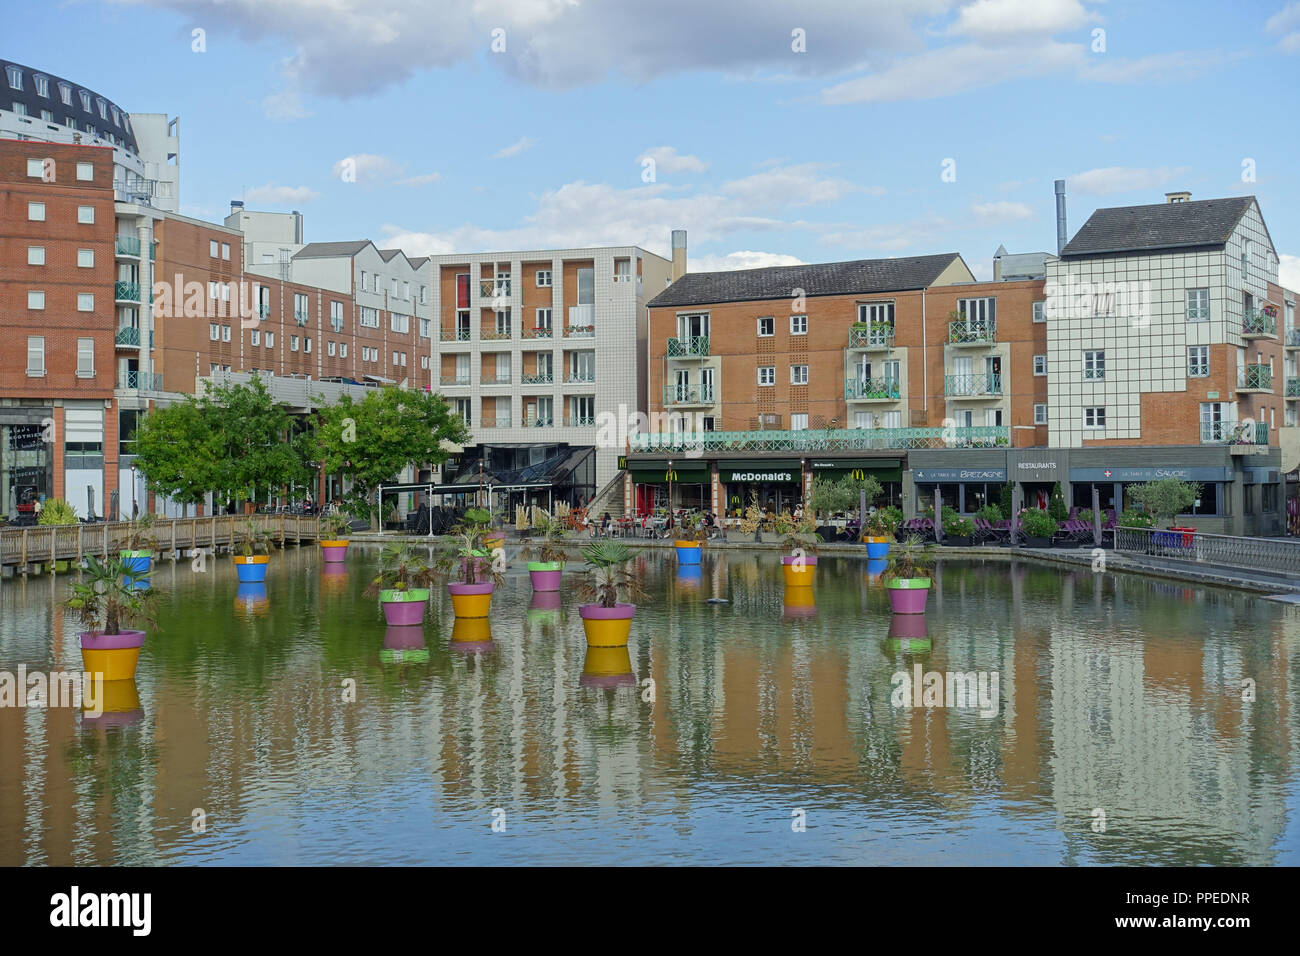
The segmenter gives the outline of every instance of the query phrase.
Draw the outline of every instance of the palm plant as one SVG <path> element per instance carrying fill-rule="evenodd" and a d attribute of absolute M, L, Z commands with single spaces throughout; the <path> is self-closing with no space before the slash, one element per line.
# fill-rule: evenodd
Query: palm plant
<path fill-rule="evenodd" d="M 932 546 L 928 544 L 922 545 L 917 537 L 909 537 L 903 541 L 899 547 L 891 550 L 886 571 L 886 578 L 894 580 L 915 579 L 928 577 L 934 566 L 935 562 Z"/>
<path fill-rule="evenodd" d="M 559 546 L 566 535 L 566 531 L 561 521 L 552 515 L 543 512 L 533 523 L 534 539 L 522 549 L 522 557 L 548 563 L 564 562 L 568 556 Z"/>
<path fill-rule="evenodd" d="M 368 597 L 376 597 L 381 590 L 403 591 L 427 587 L 433 580 L 435 573 L 419 550 L 409 545 L 393 543 L 384 547 L 380 555 L 377 575 L 363 593 Z"/>
<path fill-rule="evenodd" d="M 336 511 L 323 516 L 319 520 L 319 526 L 322 534 L 326 540 L 342 540 L 351 535 L 351 525 L 348 516 L 340 512 Z"/>
<path fill-rule="evenodd" d="M 453 542 L 441 553 L 434 566 L 439 573 L 445 576 L 455 570 L 461 583 L 467 584 L 486 583 L 502 584 L 505 576 L 488 559 L 488 553 L 484 545 L 484 538 L 490 527 L 491 514 L 484 509 L 473 508 L 467 510 L 461 521 L 453 530 Z"/>
<path fill-rule="evenodd" d="M 786 535 L 782 546 L 791 551 L 799 549 L 806 553 L 816 553 L 818 544 L 824 540 L 817 530 L 816 517 L 810 512 L 806 512 L 799 520 L 785 514 L 777 520 L 777 528 Z"/>
<path fill-rule="evenodd" d="M 42 525 L 58 525 L 77 524 L 79 520 L 74 507 L 64 499 L 49 499 L 43 504 L 38 523 Z"/>
<path fill-rule="evenodd" d="M 133 520 L 129 526 L 124 548 L 131 551 L 154 551 L 158 545 L 152 529 L 155 519 L 154 514 L 146 513 Z"/>
<path fill-rule="evenodd" d="M 647 596 L 639 581 L 627 566 L 634 557 L 634 552 L 625 545 L 617 542 L 597 542 L 584 547 L 583 552 L 589 566 L 579 586 L 579 592 L 583 598 L 604 608 L 615 608 L 621 592 L 630 604 Z"/>
<path fill-rule="evenodd" d="M 237 531 L 236 536 L 238 546 L 243 557 L 251 558 L 258 552 L 269 554 L 270 549 L 274 539 L 270 532 L 264 528 L 258 527 L 256 523 L 250 519 Z"/>
<path fill-rule="evenodd" d="M 81 580 L 72 585 L 72 595 L 62 603 L 65 608 L 77 612 L 78 620 L 91 633 L 113 635 L 122 634 L 122 625 L 137 621 L 152 626 L 156 625 L 151 612 L 158 593 L 149 587 L 139 588 L 137 581 L 147 580 L 147 572 L 139 572 L 119 558 L 100 559 L 94 556 L 87 556 Z"/>

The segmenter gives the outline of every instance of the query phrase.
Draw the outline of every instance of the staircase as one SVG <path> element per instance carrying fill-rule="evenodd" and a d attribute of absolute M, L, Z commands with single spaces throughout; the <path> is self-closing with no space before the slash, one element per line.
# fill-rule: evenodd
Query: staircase
<path fill-rule="evenodd" d="M 612 518 L 616 520 L 624 516 L 623 480 L 626 470 L 619 470 L 611 480 L 599 490 L 588 507 L 588 515 L 594 518 L 598 518 L 608 511 Z"/>

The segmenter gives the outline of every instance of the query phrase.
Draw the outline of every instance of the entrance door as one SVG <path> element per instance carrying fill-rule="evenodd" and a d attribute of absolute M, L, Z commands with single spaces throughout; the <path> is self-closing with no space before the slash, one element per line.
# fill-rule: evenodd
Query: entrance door
<path fill-rule="evenodd" d="M 712 402 L 714 391 L 714 369 L 710 367 L 706 367 L 701 370 L 701 402 Z"/>

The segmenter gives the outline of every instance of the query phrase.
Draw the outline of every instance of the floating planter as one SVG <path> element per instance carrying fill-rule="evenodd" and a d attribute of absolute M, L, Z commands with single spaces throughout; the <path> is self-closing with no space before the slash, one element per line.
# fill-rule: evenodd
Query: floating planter
<path fill-rule="evenodd" d="M 563 561 L 530 561 L 526 564 L 534 592 L 558 592 L 561 585 L 564 566 Z"/>
<path fill-rule="evenodd" d="M 642 593 L 639 584 L 627 568 L 635 556 L 624 544 L 612 542 L 597 542 L 583 549 L 590 567 L 585 574 L 582 588 L 584 595 L 596 598 L 596 603 L 580 604 L 579 609 L 589 647 L 621 647 L 627 645 L 636 608 L 635 604 L 618 602 L 620 592 L 630 597 Z"/>
<path fill-rule="evenodd" d="M 341 563 L 345 561 L 348 545 L 347 535 L 351 529 L 349 520 L 343 515 L 337 512 L 319 519 L 320 534 L 327 535 L 320 542 L 323 558 L 326 563 Z"/>
<path fill-rule="evenodd" d="M 119 551 L 119 556 L 126 569 L 140 575 L 146 574 L 151 570 L 152 558 L 157 543 L 151 529 L 154 521 L 153 515 L 145 515 L 129 525 L 123 549 Z"/>
<path fill-rule="evenodd" d="M 338 539 L 336 540 L 323 540 L 320 542 L 324 561 L 328 563 L 341 563 L 345 561 L 349 542 L 344 539 Z"/>
<path fill-rule="evenodd" d="M 586 652 L 580 683 L 582 687 L 605 689 L 638 685 L 633 669 L 627 646 L 615 647 L 589 646 Z"/>
<path fill-rule="evenodd" d="M 811 587 L 804 586 L 786 587 L 783 598 L 783 617 L 787 620 L 815 617 L 818 612 L 813 591 Z"/>
<path fill-rule="evenodd" d="M 923 614 L 926 609 L 931 579 L 927 578 L 892 578 L 886 582 L 892 611 L 896 614 Z"/>
<path fill-rule="evenodd" d="M 270 533 L 264 529 L 260 528 L 250 519 L 238 532 L 237 537 L 240 553 L 233 557 L 239 582 L 260 582 L 265 580 L 269 563 L 269 551 L 272 540 Z"/>
<path fill-rule="evenodd" d="M 486 533 L 482 538 L 483 546 L 489 554 L 499 548 L 505 549 L 506 537 L 504 533 L 498 532 Z"/>
<path fill-rule="evenodd" d="M 599 604 L 586 604 L 578 606 L 583 623 L 588 647 L 625 647 L 629 640 L 630 628 L 637 606 L 627 603 L 617 603 L 612 607 L 605 607 Z"/>
<path fill-rule="evenodd" d="M 246 613 L 259 615 L 265 613 L 269 603 L 265 582 L 242 582 L 237 587 L 235 599 L 236 608 L 242 610 Z"/>
<path fill-rule="evenodd" d="M 379 597 L 386 622 L 390 625 L 415 625 L 422 623 L 429 596 L 428 584 L 432 581 L 432 574 L 425 560 L 416 549 L 408 545 L 393 544 L 384 548 L 380 556 L 378 573 L 364 592 L 366 597 Z"/>
<path fill-rule="evenodd" d="M 676 540 L 674 544 L 678 563 L 684 565 L 699 565 L 701 561 L 702 544 L 698 541 Z"/>
<path fill-rule="evenodd" d="M 878 560 L 884 559 L 888 556 L 892 539 L 885 536 L 875 536 L 869 535 L 864 539 L 867 553 L 869 559 Z"/>
<path fill-rule="evenodd" d="M 470 549 L 461 551 L 460 558 L 461 577 L 471 580 L 487 577 L 491 572 L 491 562 L 490 553 L 484 549 Z"/>
<path fill-rule="evenodd" d="M 895 614 L 923 614 L 926 608 L 931 581 L 929 571 L 933 566 L 932 549 L 920 545 L 913 539 L 909 539 L 891 556 L 885 576 L 891 608 Z"/>
<path fill-rule="evenodd" d="M 134 676 L 141 648 L 145 640 L 145 632 L 127 627 L 134 620 L 148 622 L 155 592 L 150 589 L 137 589 L 137 575 L 119 558 L 104 560 L 89 555 L 80 581 L 73 584 L 71 596 L 62 603 L 64 607 L 76 611 L 80 622 L 87 630 L 79 634 L 85 671 L 105 681 L 128 680 Z"/>
<path fill-rule="evenodd" d="M 93 675 L 102 675 L 102 679 L 107 682 L 128 680 L 134 677 L 141 648 L 145 640 L 145 631 L 121 629 L 119 633 L 109 634 L 94 632 L 83 632 L 79 634 L 85 671 Z"/>
<path fill-rule="evenodd" d="M 253 555 L 249 556 L 237 555 L 233 559 L 236 568 L 238 579 L 241 583 L 256 583 L 265 581 L 269 564 L 269 555 Z"/>
<path fill-rule="evenodd" d="M 529 559 L 526 566 L 535 592 L 554 592 L 560 589 L 567 555 L 558 545 L 565 535 L 564 524 L 546 512 L 537 512 L 532 524 L 530 541 L 522 551 L 522 555 Z"/>
<path fill-rule="evenodd" d="M 422 623 L 426 606 L 430 593 L 427 588 L 393 589 L 380 589 L 379 596 L 386 622 L 390 625 L 418 625 Z"/>
<path fill-rule="evenodd" d="M 448 582 L 447 587 L 452 601 L 455 618 L 487 618 L 490 608 L 492 595 L 495 590 L 495 584 L 489 581 L 476 583 Z"/>
<path fill-rule="evenodd" d="M 136 681 L 132 678 L 120 680 L 106 681 L 100 685 L 100 699 L 90 700 L 83 689 L 82 724 L 97 727 L 124 727 L 138 722 L 145 716 L 140 701 Z"/>
<path fill-rule="evenodd" d="M 457 569 L 459 580 L 448 582 L 447 586 L 456 618 L 486 618 L 490 609 L 492 595 L 496 586 L 505 579 L 494 567 L 486 546 L 486 539 L 493 536 L 488 529 L 490 514 L 482 509 L 468 509 L 456 529 L 454 542 L 442 553 L 436 564 L 438 571 L 445 576 Z"/>
<path fill-rule="evenodd" d="M 784 580 L 787 587 L 810 587 L 814 579 L 817 562 L 816 556 L 809 554 L 802 555 L 787 555 L 782 557 Z"/>

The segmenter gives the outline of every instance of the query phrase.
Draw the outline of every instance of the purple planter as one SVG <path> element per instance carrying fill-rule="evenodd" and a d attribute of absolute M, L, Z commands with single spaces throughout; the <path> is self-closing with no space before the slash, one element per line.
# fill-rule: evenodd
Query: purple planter
<path fill-rule="evenodd" d="M 928 598 L 930 578 L 920 579 L 897 579 L 886 584 L 892 611 L 896 614 L 924 614 Z"/>
<path fill-rule="evenodd" d="M 422 627 L 415 625 L 391 625 L 386 628 L 383 644 L 384 648 L 390 650 L 410 650 L 421 649 L 425 647 L 425 637 Z"/>
<path fill-rule="evenodd" d="M 562 597 L 558 591 L 538 591 L 533 594 L 529 607 L 529 611 L 554 611 L 562 608 Z"/>
<path fill-rule="evenodd" d="M 90 650 L 111 650 L 142 647 L 145 640 L 145 631 L 125 630 L 120 633 L 110 635 L 94 632 L 81 632 L 79 635 L 82 648 Z"/>
<path fill-rule="evenodd" d="M 563 572 L 563 564 L 558 562 L 528 562 L 528 568 L 533 589 L 537 592 L 555 592 L 560 590 Z"/>
<path fill-rule="evenodd" d="M 801 560 L 804 565 L 811 566 L 817 565 L 817 556 L 809 554 L 801 557 L 790 555 L 786 555 L 782 557 L 782 565 L 792 565 Z"/>
<path fill-rule="evenodd" d="M 345 562 L 348 548 L 346 546 L 322 546 L 322 551 L 325 563 L 338 563 Z"/>
<path fill-rule="evenodd" d="M 921 640 L 928 638 L 928 625 L 924 615 L 912 614 L 896 614 L 891 619 L 887 636 L 892 639 Z"/>
<path fill-rule="evenodd" d="M 619 602 L 612 608 L 606 608 L 598 604 L 583 604 L 578 607 L 582 619 L 595 620 L 610 620 L 629 619 L 633 618 L 636 610 L 636 605 Z"/>
<path fill-rule="evenodd" d="M 401 626 L 418 625 L 422 623 L 429 595 L 428 589 L 413 589 L 404 591 L 383 590 L 380 594 L 381 605 L 387 624 Z"/>

